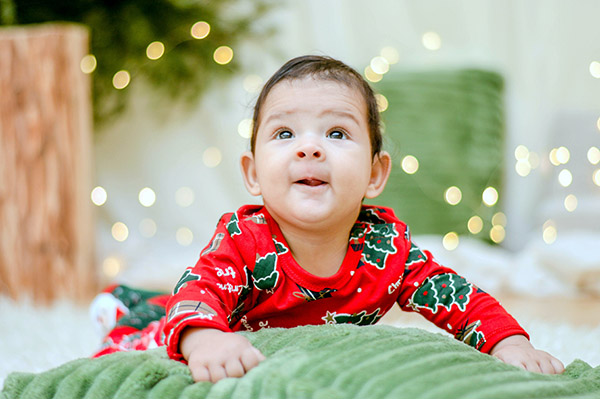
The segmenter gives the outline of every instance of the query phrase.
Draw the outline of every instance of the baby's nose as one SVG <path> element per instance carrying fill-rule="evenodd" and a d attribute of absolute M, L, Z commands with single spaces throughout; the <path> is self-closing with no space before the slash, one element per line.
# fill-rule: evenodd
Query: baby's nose
<path fill-rule="evenodd" d="M 299 150 L 298 149 L 297 156 L 300 158 L 310 157 L 317 158 L 317 159 L 322 157 L 322 151 L 319 149 L 315 147 L 316 148 L 303 148 Z"/>

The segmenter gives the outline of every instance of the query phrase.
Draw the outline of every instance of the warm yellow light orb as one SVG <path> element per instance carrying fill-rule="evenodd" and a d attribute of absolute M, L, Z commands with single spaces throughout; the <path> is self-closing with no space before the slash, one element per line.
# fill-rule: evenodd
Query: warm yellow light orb
<path fill-rule="evenodd" d="M 384 95 L 377 93 L 379 94 L 375 94 L 375 97 L 377 102 L 378 110 L 380 113 L 386 111 L 388 108 L 389 104 L 387 99 Z"/>
<path fill-rule="evenodd" d="M 151 60 L 156 60 L 160 58 L 164 55 L 165 49 L 165 47 L 163 43 L 159 41 L 154 41 L 147 46 L 146 53 L 147 57 Z"/>
<path fill-rule="evenodd" d="M 107 199 L 107 194 L 106 190 L 102 187 L 100 186 L 96 186 L 91 192 L 91 199 L 94 204 L 98 206 L 101 206 L 106 203 Z"/>
<path fill-rule="evenodd" d="M 246 118 L 239 122 L 237 129 L 239 135 L 243 138 L 247 139 L 251 138 L 252 134 L 253 124 L 253 120 L 249 118 Z"/>
<path fill-rule="evenodd" d="M 386 58 L 385 58 L 381 56 L 376 56 L 371 60 L 370 65 L 371 69 L 376 73 L 382 75 L 388 72 L 389 70 L 389 64 Z"/>
<path fill-rule="evenodd" d="M 520 159 L 516 162 L 515 166 L 515 170 L 518 175 L 522 177 L 525 177 L 529 175 L 531 171 L 532 167 L 528 160 L 529 159 Z"/>
<path fill-rule="evenodd" d="M 562 146 L 557 149 L 556 153 L 556 157 L 559 163 L 564 164 L 568 163 L 570 159 L 570 152 L 566 147 Z"/>
<path fill-rule="evenodd" d="M 375 72 L 374 72 L 370 66 L 367 66 L 364 70 L 364 75 L 367 80 L 373 83 L 375 83 L 381 81 L 383 77 L 382 75 Z"/>
<path fill-rule="evenodd" d="M 462 198 L 462 194 L 461 190 L 457 187 L 455 186 L 451 186 L 445 191 L 444 196 L 445 199 L 448 204 L 452 205 L 456 205 L 460 202 Z"/>
<path fill-rule="evenodd" d="M 515 149 L 514 155 L 515 155 L 516 160 L 527 160 L 529 156 L 529 150 L 526 146 L 522 145 L 518 145 Z"/>
<path fill-rule="evenodd" d="M 551 163 L 555 166 L 557 166 L 561 164 L 562 163 L 558 160 L 557 153 L 558 149 L 557 148 L 553 148 L 550 152 L 549 155 L 549 159 Z"/>
<path fill-rule="evenodd" d="M 417 172 L 419 167 L 419 163 L 416 157 L 415 157 L 411 155 L 407 155 L 402 159 L 401 166 L 404 172 L 408 174 L 413 174 Z"/>
<path fill-rule="evenodd" d="M 155 205 L 154 204 L 156 200 L 156 195 L 154 191 L 150 188 L 146 187 L 141 190 L 140 191 L 138 195 L 138 199 L 141 205 L 145 207 L 149 207 L 153 205 Z"/>
<path fill-rule="evenodd" d="M 176 235 L 176 239 L 178 243 L 182 246 L 188 246 L 192 243 L 193 239 L 193 234 L 191 230 L 186 227 L 182 227 L 177 230 Z"/>
<path fill-rule="evenodd" d="M 214 51 L 213 58 L 216 63 L 222 65 L 228 64 L 233 58 L 233 51 L 230 47 L 226 46 L 220 46 Z"/>
<path fill-rule="evenodd" d="M 203 21 L 199 21 L 194 24 L 191 28 L 190 32 L 192 37 L 196 39 L 202 39 L 206 37 L 207 37 L 210 32 L 210 26 L 207 22 Z"/>
<path fill-rule="evenodd" d="M 493 187 L 488 187 L 483 191 L 482 195 L 482 199 L 485 205 L 489 207 L 490 207 L 496 204 L 498 200 L 499 196 L 497 190 Z"/>
<path fill-rule="evenodd" d="M 492 218 L 492 225 L 497 226 L 495 225 L 499 225 L 505 227 L 507 224 L 507 219 L 506 215 L 502 212 L 498 212 L 494 214 Z"/>
<path fill-rule="evenodd" d="M 434 51 L 439 50 L 441 47 L 441 38 L 438 33 L 430 31 L 423 34 L 422 39 L 422 43 L 425 48 L 429 50 Z"/>
<path fill-rule="evenodd" d="M 545 243 L 547 244 L 551 244 L 555 242 L 557 237 L 557 230 L 553 223 L 549 223 L 550 221 L 545 223 L 545 227 L 543 229 L 542 237 Z"/>
<path fill-rule="evenodd" d="M 183 207 L 188 207 L 192 205 L 194 201 L 195 197 L 194 192 L 190 187 L 185 187 L 185 186 L 178 189 L 175 194 L 175 200 L 178 206 Z"/>
<path fill-rule="evenodd" d="M 471 234 L 476 234 L 480 233 L 483 228 L 483 222 L 481 218 L 476 215 L 471 217 L 468 221 L 467 225 L 468 229 Z"/>
<path fill-rule="evenodd" d="M 398 63 L 400 56 L 398 50 L 393 47 L 385 47 L 380 51 L 380 55 L 387 60 L 387 61 L 390 65 Z"/>
<path fill-rule="evenodd" d="M 97 65 L 97 61 L 94 55 L 89 54 L 85 56 L 81 60 L 80 64 L 80 68 L 83 72 L 87 74 L 91 74 L 96 69 Z"/>
<path fill-rule="evenodd" d="M 573 178 L 571 173 L 568 169 L 564 169 L 562 170 L 561 170 L 558 176 L 558 180 L 560 185 L 564 187 L 568 187 L 572 182 Z"/>
<path fill-rule="evenodd" d="M 254 74 L 250 74 L 245 77 L 243 81 L 243 87 L 246 92 L 253 94 L 260 92 L 261 89 L 263 84 L 263 78 L 258 75 Z"/>
<path fill-rule="evenodd" d="M 123 89 L 129 85 L 131 78 L 129 72 L 125 70 L 121 70 L 116 73 L 113 77 L 112 83 L 115 88 L 120 90 Z"/>
<path fill-rule="evenodd" d="M 600 79 L 600 62 L 596 61 L 592 61 L 590 64 L 589 69 L 591 75 L 595 78 Z"/>
<path fill-rule="evenodd" d="M 222 159 L 222 155 L 220 150 L 216 147 L 208 147 L 203 153 L 203 162 L 207 167 L 212 168 L 216 167 L 217 166 L 221 163 Z"/>
<path fill-rule="evenodd" d="M 600 163 L 600 150 L 596 147 L 592 147 L 588 150 L 587 154 L 587 158 L 590 163 L 594 165 Z"/>
<path fill-rule="evenodd" d="M 121 262 L 118 258 L 114 257 L 106 257 L 102 263 L 102 268 L 104 275 L 110 278 L 116 277 L 120 272 L 122 268 Z"/>
<path fill-rule="evenodd" d="M 156 234 L 157 230 L 157 226 L 154 220 L 149 218 L 145 218 L 140 222 L 139 227 L 140 232 L 143 237 L 150 238 L 154 236 Z"/>
<path fill-rule="evenodd" d="M 577 208 L 578 202 L 577 198 L 574 194 L 570 194 L 565 197 L 564 204 L 565 209 L 569 212 L 573 212 Z"/>
<path fill-rule="evenodd" d="M 592 179 L 593 179 L 594 184 L 597 184 L 595 185 L 600 186 L 600 169 L 598 169 L 594 171 Z"/>
<path fill-rule="evenodd" d="M 124 223 L 120 222 L 115 222 L 117 223 L 114 223 L 111 229 L 111 233 L 113 237 L 116 241 L 122 242 L 126 240 L 128 237 L 129 231 L 128 233 L 128 228 Z"/>
<path fill-rule="evenodd" d="M 506 234 L 504 227 L 501 225 L 495 225 L 491 228 L 490 233 L 490 238 L 494 243 L 498 244 L 502 242 L 505 238 Z"/>
<path fill-rule="evenodd" d="M 453 232 L 448 232 L 443 238 L 442 243 L 444 248 L 449 251 L 455 250 L 458 247 L 459 243 L 459 237 L 457 233 Z"/>

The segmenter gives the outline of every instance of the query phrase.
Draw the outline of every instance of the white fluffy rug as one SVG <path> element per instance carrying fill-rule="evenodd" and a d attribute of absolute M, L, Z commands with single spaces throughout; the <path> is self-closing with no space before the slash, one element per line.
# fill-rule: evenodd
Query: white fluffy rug
<path fill-rule="evenodd" d="M 34 306 L 26 300 L 18 303 L 0 296 L 0 387 L 8 374 L 13 371 L 41 372 L 77 358 L 89 356 L 97 347 L 101 339 L 88 315 L 88 308 L 84 306 L 76 306 L 67 302 L 60 302 L 51 307 Z M 594 366 L 600 365 L 600 327 L 585 327 L 551 323 L 539 320 L 520 318 L 516 316 L 531 335 L 534 345 L 551 353 L 567 364 L 577 357 Z M 436 327 L 411 316 L 392 317 L 385 320 L 388 324 L 399 326 L 415 326 L 434 331 L 439 331 Z"/>

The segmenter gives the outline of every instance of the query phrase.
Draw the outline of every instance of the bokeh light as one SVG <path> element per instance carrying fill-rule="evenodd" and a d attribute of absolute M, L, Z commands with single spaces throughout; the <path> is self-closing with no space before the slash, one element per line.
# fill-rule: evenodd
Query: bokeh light
<path fill-rule="evenodd" d="M 373 83 L 376 83 L 382 80 L 383 76 L 384 75 L 379 74 L 372 70 L 371 66 L 367 66 L 364 70 L 364 75 L 367 80 Z"/>
<path fill-rule="evenodd" d="M 425 48 L 429 50 L 434 51 L 439 50 L 441 47 L 441 38 L 438 33 L 431 31 L 423 34 L 422 39 L 422 43 Z"/>
<path fill-rule="evenodd" d="M 239 135 L 243 138 L 247 139 L 251 138 L 252 134 L 253 124 L 253 120 L 249 118 L 248 118 L 241 120 L 238 125 L 237 130 Z"/>
<path fill-rule="evenodd" d="M 106 190 L 102 187 L 100 186 L 96 186 L 91 192 L 91 199 L 94 204 L 98 206 L 101 206 L 106 203 L 107 199 L 107 194 Z"/>
<path fill-rule="evenodd" d="M 114 87 L 119 90 L 123 89 L 129 85 L 131 78 L 129 72 L 125 70 L 120 70 L 113 76 L 113 80 L 112 82 Z"/>
<path fill-rule="evenodd" d="M 153 206 L 156 200 L 156 195 L 154 191 L 150 188 L 146 187 L 139 191 L 138 199 L 141 205 L 145 207 L 148 207 Z"/>
<path fill-rule="evenodd" d="M 499 196 L 497 190 L 493 187 L 488 187 L 483 191 L 482 196 L 483 203 L 487 206 L 490 207 L 496 204 L 498 200 Z"/>
<path fill-rule="evenodd" d="M 104 259 L 102 263 L 102 268 L 104 275 L 110 278 L 114 278 L 119 274 L 122 269 L 122 262 L 116 257 L 111 256 Z"/>
<path fill-rule="evenodd" d="M 382 75 L 388 72 L 389 70 L 389 63 L 385 57 L 381 56 L 376 56 L 371 60 L 370 64 L 371 70 L 377 74 Z"/>
<path fill-rule="evenodd" d="M 228 64 L 233 58 L 233 51 L 230 47 L 226 46 L 220 46 L 214 51 L 213 58 L 216 63 L 222 65 Z"/>
<path fill-rule="evenodd" d="M 95 70 L 97 66 L 97 61 L 94 55 L 89 54 L 85 56 L 81 60 L 80 64 L 80 68 L 84 73 L 89 74 L 90 74 L 95 71 Z"/>
<path fill-rule="evenodd" d="M 492 225 L 494 226 L 498 225 L 501 226 L 506 227 L 507 223 L 507 219 L 506 215 L 502 212 L 498 212 L 494 214 L 492 218 Z"/>
<path fill-rule="evenodd" d="M 460 202 L 462 198 L 462 194 L 461 190 L 457 187 L 455 186 L 451 186 L 446 190 L 444 194 L 444 198 L 447 203 L 451 205 L 456 205 Z"/>
<path fill-rule="evenodd" d="M 386 111 L 388 108 L 389 103 L 388 102 L 387 98 L 383 95 L 379 93 L 378 92 L 375 96 L 377 102 L 378 110 L 380 113 Z"/>
<path fill-rule="evenodd" d="M 191 28 L 190 32 L 192 37 L 196 39 L 202 39 L 207 37 L 210 32 L 210 26 L 207 22 L 203 21 L 199 21 L 194 24 Z"/>
<path fill-rule="evenodd" d="M 477 234 L 481 232 L 483 228 L 483 220 L 478 216 L 476 215 L 471 217 L 468 221 L 467 225 L 468 229 L 471 234 Z"/>
<path fill-rule="evenodd" d="M 596 61 L 592 61 L 590 64 L 589 69 L 591 75 L 595 78 L 600 79 L 600 62 Z"/>
<path fill-rule="evenodd" d="M 568 163 L 570 159 L 570 152 L 566 147 L 562 146 L 557 149 L 556 154 L 556 159 L 557 159 L 559 163 L 564 164 Z"/>
<path fill-rule="evenodd" d="M 564 204 L 565 209 L 569 212 L 572 212 L 576 210 L 578 203 L 577 197 L 572 194 L 570 194 L 565 197 Z"/>
<path fill-rule="evenodd" d="M 544 223 L 542 237 L 545 243 L 547 244 L 551 244 L 555 242 L 557 238 L 557 230 L 555 225 L 553 221 L 549 220 Z"/>
<path fill-rule="evenodd" d="M 128 238 L 129 232 L 128 228 L 124 223 L 120 222 L 115 222 L 117 223 L 114 223 L 111 229 L 111 233 L 113 237 L 116 241 L 122 242 L 126 240 Z"/>
<path fill-rule="evenodd" d="M 592 179 L 595 185 L 600 186 L 600 169 L 596 169 L 598 170 L 595 170 L 592 176 Z"/>
<path fill-rule="evenodd" d="M 153 219 L 147 218 L 144 219 L 140 221 L 139 228 L 140 232 L 143 237 L 150 238 L 154 236 L 157 232 L 157 227 L 156 223 Z"/>
<path fill-rule="evenodd" d="M 250 74 L 245 77 L 243 81 L 243 87 L 246 92 L 253 94 L 259 93 L 261 90 L 263 83 L 263 78 L 258 75 L 254 74 Z"/>
<path fill-rule="evenodd" d="M 212 168 L 213 168 L 217 166 L 221 163 L 222 159 L 222 155 L 220 150 L 216 147 L 208 147 L 203 153 L 203 162 L 207 167 Z"/>
<path fill-rule="evenodd" d="M 156 60 L 160 58 L 164 55 L 165 49 L 165 47 L 163 43 L 159 41 L 156 41 L 151 43 L 147 46 L 146 53 L 147 57 L 151 60 Z"/>
<path fill-rule="evenodd" d="M 453 251 L 454 250 L 458 247 L 459 243 L 459 237 L 457 233 L 453 232 L 448 232 L 443 238 L 442 243 L 444 248 L 449 251 Z"/>
<path fill-rule="evenodd" d="M 419 163 L 416 157 L 415 157 L 411 155 L 408 155 L 403 158 L 401 162 L 401 166 L 404 172 L 408 174 L 413 174 L 417 172 L 419 167 Z"/>
<path fill-rule="evenodd" d="M 560 185 L 564 187 L 567 187 L 572 183 L 573 179 L 571 172 L 567 169 L 564 169 L 559 172 L 558 179 Z"/>
<path fill-rule="evenodd" d="M 380 55 L 387 60 L 387 62 L 391 65 L 395 64 L 399 62 L 400 56 L 398 51 L 395 47 L 386 46 L 380 51 Z"/>
<path fill-rule="evenodd" d="M 504 241 L 506 234 L 505 230 L 503 226 L 498 224 L 493 226 L 490 231 L 490 238 L 494 243 L 498 244 Z"/>
<path fill-rule="evenodd" d="M 185 186 L 178 189 L 175 194 L 175 200 L 178 206 L 183 207 L 188 207 L 192 205 L 195 199 L 195 195 L 193 190 L 189 187 Z"/>
<path fill-rule="evenodd" d="M 176 239 L 178 243 L 182 246 L 189 246 L 193 241 L 193 234 L 191 230 L 186 227 L 182 227 L 177 230 L 176 235 Z"/>
<path fill-rule="evenodd" d="M 593 165 L 600 163 L 600 150 L 596 147 L 592 147 L 588 150 L 587 154 L 587 158 L 589 162 Z"/>

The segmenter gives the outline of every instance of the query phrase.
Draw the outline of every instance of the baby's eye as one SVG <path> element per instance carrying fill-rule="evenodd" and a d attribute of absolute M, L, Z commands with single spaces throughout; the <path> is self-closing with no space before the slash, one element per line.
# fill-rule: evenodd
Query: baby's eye
<path fill-rule="evenodd" d="M 293 133 L 288 130 L 281 130 L 276 133 L 276 138 L 279 139 L 289 139 L 293 138 Z"/>
<path fill-rule="evenodd" d="M 328 137 L 332 139 L 344 139 L 347 137 L 346 133 L 340 130 L 335 130 L 330 132 L 329 132 L 327 136 Z"/>

